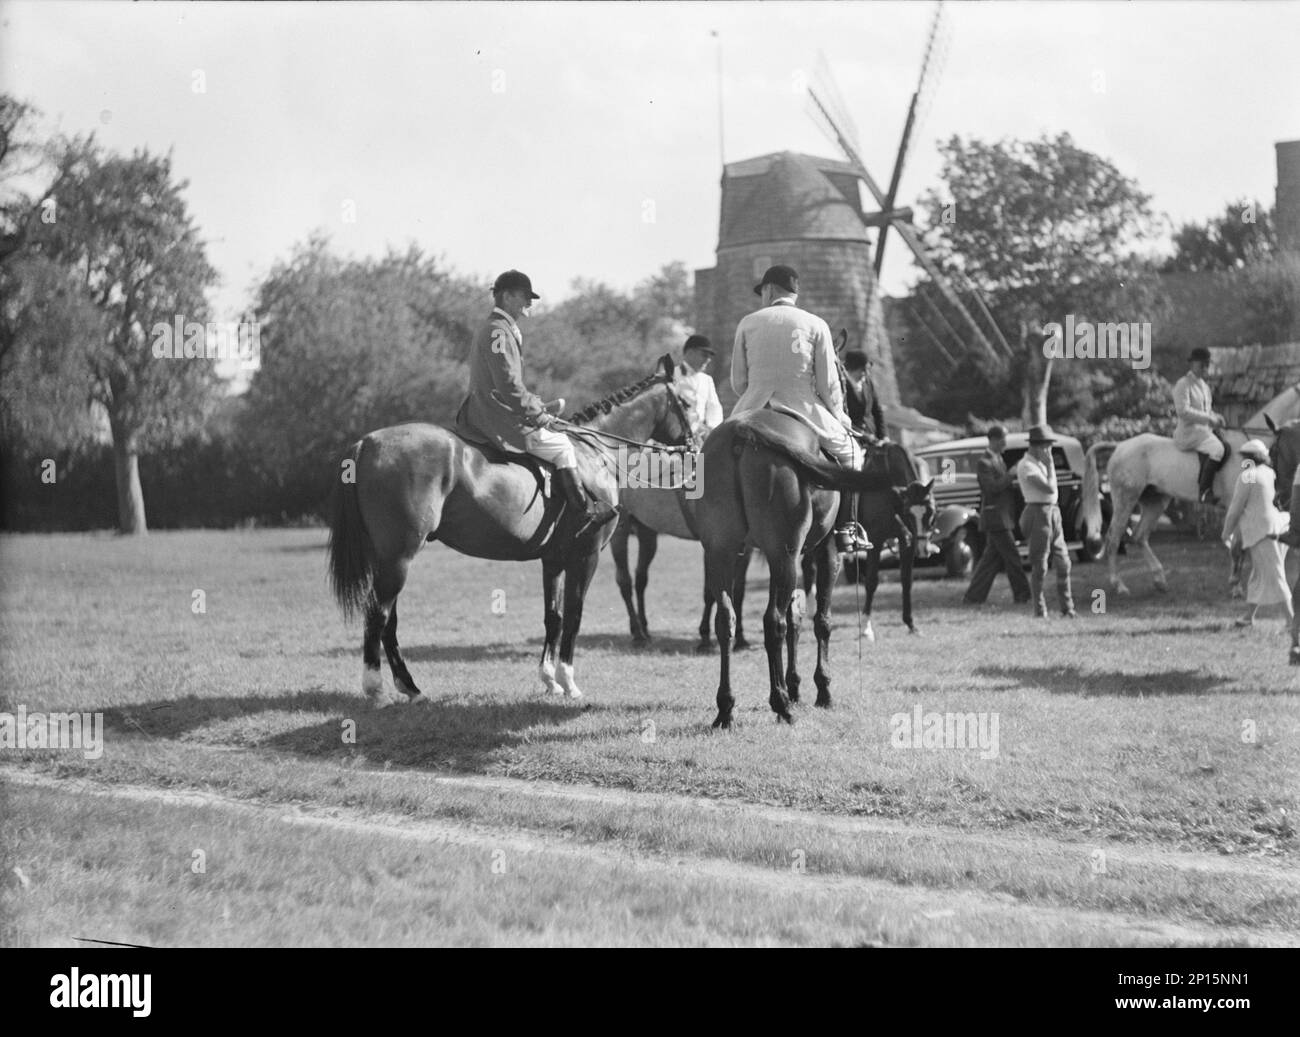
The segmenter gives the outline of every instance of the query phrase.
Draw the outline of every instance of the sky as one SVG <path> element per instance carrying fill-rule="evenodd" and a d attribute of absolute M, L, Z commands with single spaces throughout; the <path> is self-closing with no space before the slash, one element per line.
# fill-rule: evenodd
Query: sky
<path fill-rule="evenodd" d="M 671 261 L 712 267 L 717 240 L 721 163 L 783 150 L 838 155 L 809 116 L 805 90 L 823 54 L 859 134 L 861 156 L 877 181 L 887 183 L 934 8 L 930 3 L 545 3 L 143 4 L 0 0 L 0 88 L 40 107 L 45 132 L 89 133 L 110 150 L 169 152 L 222 281 L 213 298 L 219 319 L 236 320 L 258 281 L 314 231 L 325 231 L 340 253 L 363 256 L 414 243 L 462 273 L 489 279 L 510 266 L 527 271 L 545 302 L 563 299 L 577 277 L 629 288 Z M 1274 204 L 1276 141 L 1300 139 L 1300 3 L 1165 3 L 948 3 L 927 107 L 914 137 L 899 195 L 905 205 L 938 183 L 936 141 L 952 135 L 1030 138 L 1064 131 L 1138 181 L 1173 224 L 1207 218 L 1241 195 Z M 884 287 L 897 294 L 915 277 L 910 257 L 895 239 L 885 264 Z M 719 51 L 725 134 L 719 133 Z"/>

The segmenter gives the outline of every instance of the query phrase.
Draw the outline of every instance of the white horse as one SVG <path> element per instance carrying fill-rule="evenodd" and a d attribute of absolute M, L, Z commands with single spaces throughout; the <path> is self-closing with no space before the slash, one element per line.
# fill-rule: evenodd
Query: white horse
<path fill-rule="evenodd" d="M 1129 595 L 1129 590 L 1117 573 L 1116 558 L 1131 513 L 1139 505 L 1142 513 L 1131 539 L 1140 547 L 1157 589 L 1165 593 L 1168 589 L 1164 568 L 1149 546 L 1149 535 L 1172 499 L 1194 503 L 1198 501 L 1199 455 L 1176 448 L 1170 438 L 1147 433 L 1125 440 L 1115 448 L 1107 466 L 1113 509 L 1105 546 L 1110 587 L 1119 595 Z M 1086 453 L 1082 492 L 1084 536 L 1095 541 L 1102 526 L 1099 473 L 1096 458 L 1100 443 Z M 1229 450 L 1213 481 L 1214 491 L 1222 502 L 1230 499 L 1241 469 L 1239 449 L 1249 437 L 1235 428 L 1222 433 Z"/>

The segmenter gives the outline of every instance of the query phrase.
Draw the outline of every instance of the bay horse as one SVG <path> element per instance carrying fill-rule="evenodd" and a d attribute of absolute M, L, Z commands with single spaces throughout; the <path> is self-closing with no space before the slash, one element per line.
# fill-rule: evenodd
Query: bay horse
<path fill-rule="evenodd" d="M 362 690 L 377 705 L 384 692 L 378 645 L 382 642 L 396 689 L 412 702 L 423 698 L 401 655 L 397 638 L 397 602 L 413 558 L 426 543 L 438 541 L 468 556 L 497 560 L 542 560 L 545 639 L 539 670 L 544 691 L 580 698 L 582 694 L 574 680 L 573 657 L 586 592 L 613 527 L 610 522 L 575 536 L 586 519 L 565 506 L 564 494 L 543 495 L 544 470 L 528 462 L 514 463 L 509 455 L 470 443 L 444 427 L 422 423 L 410 423 L 373 431 L 354 444 L 342 465 L 344 477 L 336 487 L 328 550 L 330 577 L 335 598 L 347 619 L 360 610 L 364 615 Z M 665 354 L 652 375 L 578 412 L 568 427 L 578 459 L 580 477 L 589 490 L 616 505 L 622 477 L 616 470 L 619 446 L 651 438 L 663 444 L 682 444 L 689 433 L 688 418 L 673 386 L 672 359 Z"/>
<path fill-rule="evenodd" d="M 1173 499 L 1194 503 L 1199 501 L 1198 477 L 1199 463 L 1197 454 L 1178 449 L 1170 438 L 1146 433 L 1122 441 L 1115 449 L 1107 465 L 1113 516 L 1104 541 L 1110 587 L 1120 596 L 1131 593 L 1117 572 L 1116 556 L 1126 529 L 1128 516 L 1140 505 L 1141 516 L 1132 534 L 1133 541 L 1139 545 L 1158 592 L 1168 592 L 1165 571 L 1149 545 L 1149 537 L 1163 511 Z M 1086 453 L 1081 510 L 1084 537 L 1096 543 L 1103 524 L 1096 452 L 1105 445 L 1096 444 Z M 1224 430 L 1225 457 L 1214 477 L 1214 491 L 1221 501 L 1229 501 L 1241 469 L 1239 449 L 1248 437 L 1241 430 Z"/>
<path fill-rule="evenodd" d="M 735 702 L 730 681 L 731 638 L 736 624 L 732 597 L 737 559 L 744 546 L 753 545 L 765 555 L 769 569 L 769 596 L 763 622 L 770 683 L 769 705 L 780 720 L 793 724 L 790 703 L 800 699 L 796 656 L 803 601 L 796 593 L 801 560 L 811 556 L 816 586 L 815 636 L 817 640 L 816 707 L 831 707 L 829 664 L 830 596 L 841 564 L 832 534 L 841 491 L 868 491 L 888 488 L 880 474 L 849 469 L 821 456 L 818 438 L 809 426 L 774 409 L 765 408 L 729 418 L 711 432 L 703 447 L 703 491 L 696 512 L 696 526 L 705 552 L 706 584 L 716 599 L 715 631 L 720 651 L 720 675 L 714 728 L 730 729 Z"/>
<path fill-rule="evenodd" d="M 1270 447 L 1270 464 L 1276 474 L 1276 497 L 1275 504 L 1280 510 L 1289 511 L 1292 531 L 1300 529 L 1300 497 L 1294 493 L 1294 482 L 1297 470 L 1300 465 L 1300 419 L 1292 419 L 1279 427 L 1267 413 L 1264 419 L 1275 438 Z M 1290 630 L 1289 664 L 1293 666 L 1300 666 L 1300 614 L 1293 615 Z M 1293 611 L 1300 603 L 1300 575 L 1291 591 Z"/>
<path fill-rule="evenodd" d="M 879 566 L 882 550 L 888 541 L 898 539 L 903 621 L 910 634 L 920 633 L 914 623 L 912 605 L 913 567 L 918 553 L 924 558 L 930 555 L 930 540 L 936 513 L 932 478 L 926 481 L 927 471 L 922 463 L 900 444 L 890 442 L 881 449 L 869 449 L 867 468 L 878 462 L 890 483 L 887 491 L 858 494 L 858 520 L 867 531 L 874 548 L 860 556 L 851 576 L 865 585 L 862 636 L 872 643 L 875 639 L 871 618 L 872 605 L 879 581 Z"/>

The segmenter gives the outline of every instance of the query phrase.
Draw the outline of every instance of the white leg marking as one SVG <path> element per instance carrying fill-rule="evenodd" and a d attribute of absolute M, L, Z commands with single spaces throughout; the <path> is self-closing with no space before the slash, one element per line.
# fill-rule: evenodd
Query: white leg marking
<path fill-rule="evenodd" d="M 382 672 L 379 667 L 370 668 L 363 664 L 362 689 L 364 694 L 373 701 L 377 701 L 382 697 L 384 688 Z"/>
<path fill-rule="evenodd" d="M 576 699 L 583 697 L 583 694 L 574 681 L 572 664 L 560 663 L 558 667 L 558 682 L 563 693 L 567 694 L 569 698 Z"/>
<path fill-rule="evenodd" d="M 539 666 L 539 676 L 543 685 L 543 694 L 553 694 L 564 695 L 564 689 L 556 682 L 556 672 L 553 662 L 549 659 L 544 659 Z"/>

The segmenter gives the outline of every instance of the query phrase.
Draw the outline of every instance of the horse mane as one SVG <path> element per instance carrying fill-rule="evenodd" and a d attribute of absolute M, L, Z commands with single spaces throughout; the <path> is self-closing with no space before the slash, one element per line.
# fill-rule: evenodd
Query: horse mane
<path fill-rule="evenodd" d="M 659 380 L 660 372 L 656 371 L 635 383 L 618 390 L 576 412 L 571 419 L 575 423 L 584 424 L 603 414 L 608 414 L 617 406 L 624 404 L 644 393 L 654 383 Z"/>

